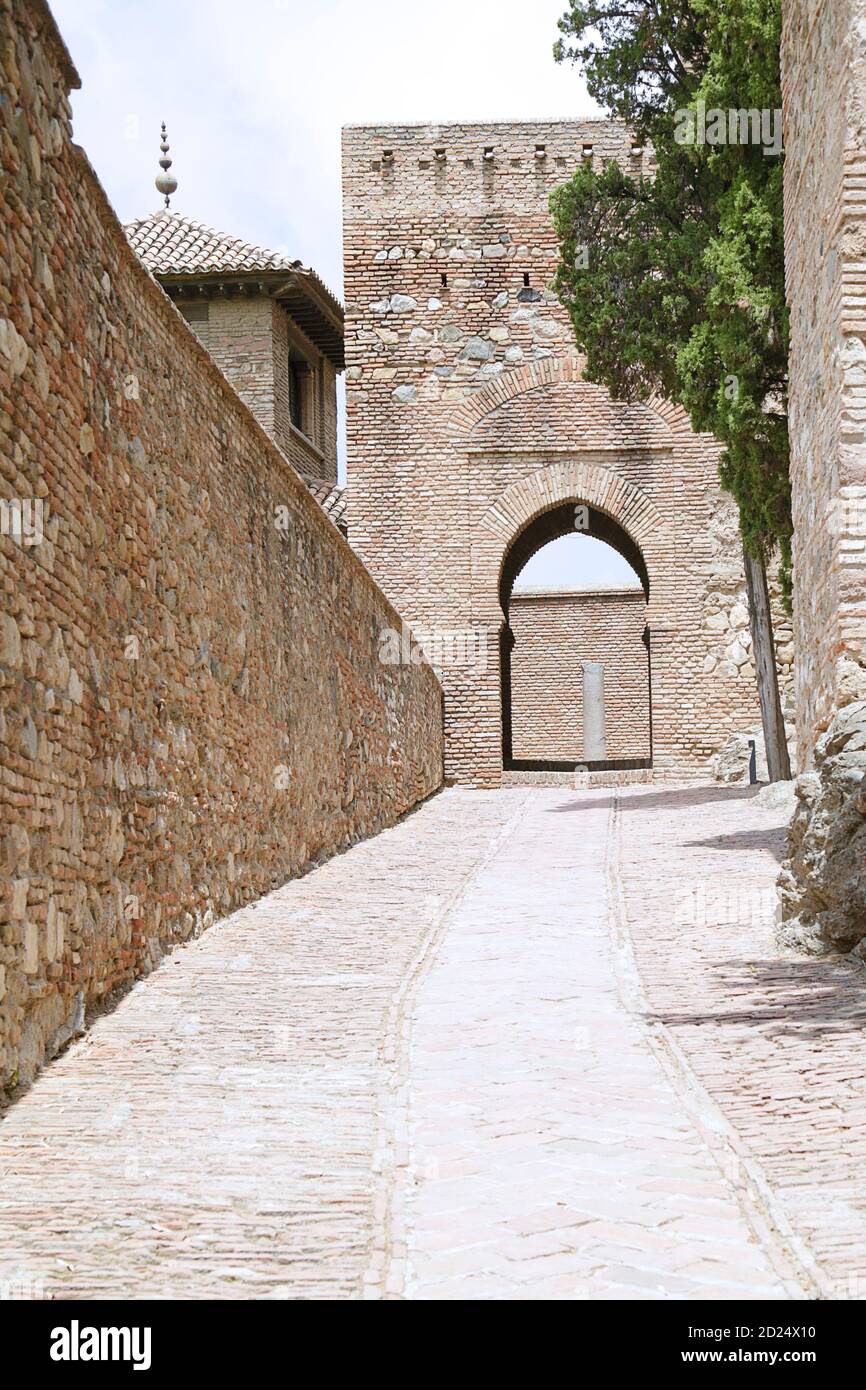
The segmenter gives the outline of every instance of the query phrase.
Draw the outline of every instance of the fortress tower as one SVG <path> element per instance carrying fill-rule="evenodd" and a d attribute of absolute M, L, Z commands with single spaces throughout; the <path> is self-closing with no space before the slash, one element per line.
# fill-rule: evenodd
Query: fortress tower
<path fill-rule="evenodd" d="M 514 580 L 525 562 L 548 540 L 582 526 L 628 558 L 644 589 L 647 702 L 646 759 L 617 759 L 603 743 L 576 749 L 570 761 L 607 770 L 650 763 L 657 777 L 703 776 L 731 732 L 760 726 L 734 505 L 719 487 L 716 441 L 693 433 L 684 412 L 663 401 L 633 406 L 614 402 L 603 388 L 584 381 L 567 314 L 549 288 L 559 255 L 548 207 L 549 193 L 582 162 L 616 160 L 635 173 L 649 168 L 649 156 L 617 121 L 347 127 L 343 153 L 350 541 L 395 605 L 436 649 L 451 653 L 442 663 L 449 775 L 480 785 L 499 786 L 503 769 L 520 762 L 512 731 L 510 598 Z M 608 697 L 608 748 L 636 746 L 616 736 Z M 617 682 L 616 662 L 604 671 L 609 698 Z M 596 598 L 593 623 L 604 623 L 604 606 Z M 539 709 L 548 685 L 539 675 Z"/>

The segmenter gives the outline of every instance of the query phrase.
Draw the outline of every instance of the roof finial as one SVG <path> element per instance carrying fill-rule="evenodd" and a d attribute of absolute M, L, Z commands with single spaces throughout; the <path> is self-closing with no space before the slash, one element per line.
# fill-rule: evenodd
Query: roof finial
<path fill-rule="evenodd" d="M 168 156 L 169 146 L 166 134 L 166 126 L 163 121 L 161 128 L 161 138 L 160 147 L 162 154 L 159 163 L 163 172 L 158 175 L 155 181 L 155 186 L 160 193 L 165 195 L 165 206 L 169 209 L 170 201 L 170 195 L 176 191 L 178 185 L 176 177 L 169 172 L 173 160 Z"/>

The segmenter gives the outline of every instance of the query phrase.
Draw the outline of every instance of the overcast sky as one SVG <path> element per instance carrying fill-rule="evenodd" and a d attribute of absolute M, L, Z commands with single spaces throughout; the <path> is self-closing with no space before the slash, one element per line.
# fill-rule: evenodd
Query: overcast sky
<path fill-rule="evenodd" d="M 341 294 L 340 129 L 344 123 L 386 120 L 577 118 L 601 114 L 574 68 L 556 66 L 551 52 L 565 0 L 445 0 L 418 5 L 395 0 L 88 0 L 51 0 L 53 11 L 82 78 L 82 90 L 73 96 L 75 138 L 85 149 L 123 222 L 161 206 L 155 187 L 160 123 L 166 121 L 178 187 L 171 207 L 210 226 L 303 259 Z M 537 583 L 570 582 L 575 576 L 574 559 L 546 574 L 554 555 L 542 553 L 521 579 Z M 618 557 L 578 581 L 616 582 L 623 573 Z M 581 546 L 555 545 L 559 555 L 593 552 L 585 537 Z"/>

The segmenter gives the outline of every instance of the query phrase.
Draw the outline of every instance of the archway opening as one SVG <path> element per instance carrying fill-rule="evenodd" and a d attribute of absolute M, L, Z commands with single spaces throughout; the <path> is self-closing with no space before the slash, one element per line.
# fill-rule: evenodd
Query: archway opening
<path fill-rule="evenodd" d="M 530 771 L 611 770 L 652 767 L 652 724 L 650 638 L 646 614 L 650 577 L 639 545 L 611 516 L 577 500 L 550 509 L 534 519 L 514 539 L 503 561 L 499 595 L 504 618 L 500 636 L 503 768 Z"/>

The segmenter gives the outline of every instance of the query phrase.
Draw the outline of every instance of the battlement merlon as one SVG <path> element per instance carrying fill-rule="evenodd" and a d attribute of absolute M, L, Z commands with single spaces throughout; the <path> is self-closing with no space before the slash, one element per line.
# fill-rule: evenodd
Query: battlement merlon
<path fill-rule="evenodd" d="M 455 210 L 480 203 L 526 205 L 546 200 L 552 188 L 566 181 L 582 163 L 590 161 L 597 170 L 612 160 L 635 175 L 652 171 L 652 151 L 639 143 L 625 122 L 603 118 L 584 120 L 546 120 L 346 125 L 343 129 L 343 188 L 345 216 L 354 221 L 381 218 L 382 200 L 399 207 L 447 203 Z"/>

